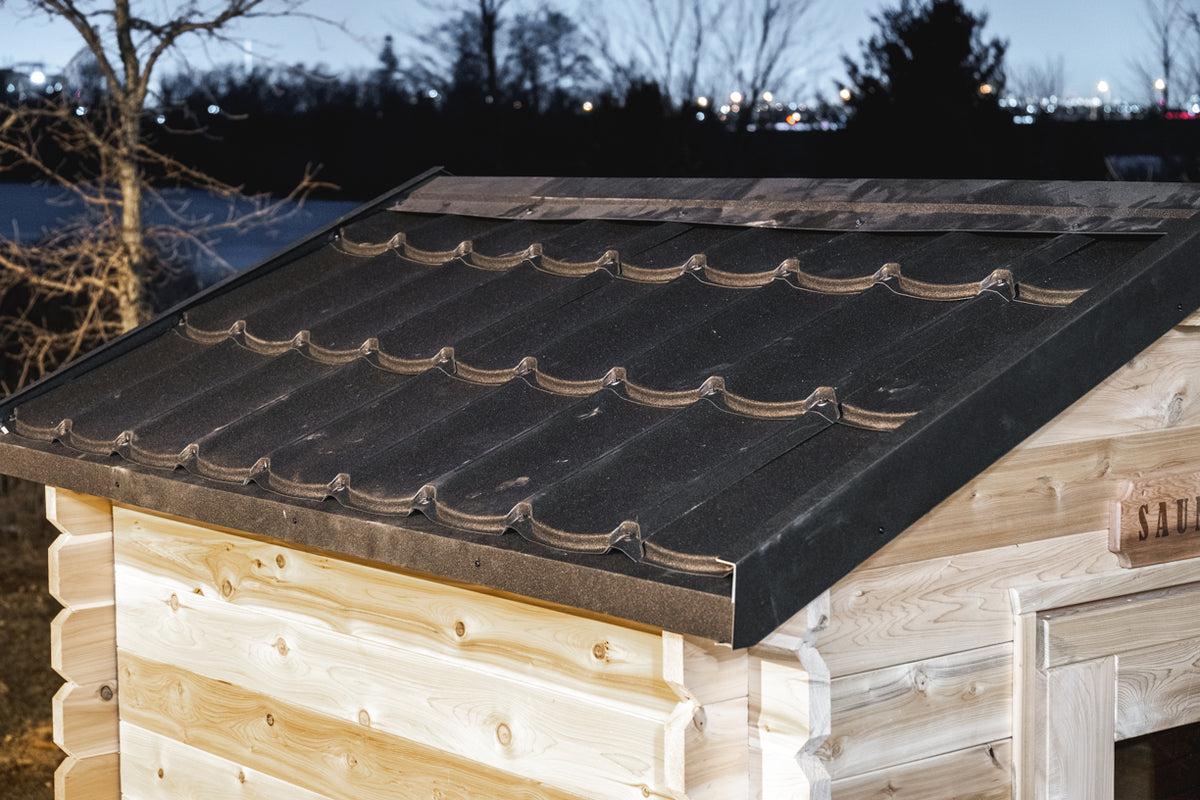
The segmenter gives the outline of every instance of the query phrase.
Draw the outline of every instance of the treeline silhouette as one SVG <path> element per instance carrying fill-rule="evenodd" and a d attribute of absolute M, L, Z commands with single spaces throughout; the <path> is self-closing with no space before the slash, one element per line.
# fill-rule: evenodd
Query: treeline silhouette
<path fill-rule="evenodd" d="M 634 83 L 623 97 L 604 94 L 590 98 L 591 111 L 582 111 L 583 97 L 546 111 L 505 103 L 469 103 L 359 81 L 329 80 L 279 92 L 264 76 L 222 80 L 223 91 L 193 89 L 148 129 L 155 146 L 188 164 L 253 191 L 285 191 L 307 164 L 321 164 L 320 178 L 340 186 L 343 197 L 369 198 L 436 164 L 458 174 L 644 176 L 747 176 L 1110 179 L 1112 156 L 1145 154 L 1159 160 L 1158 177 L 1194 178 L 1198 121 L 1151 118 L 1136 120 L 1041 120 L 1035 125 L 1015 125 L 1004 113 L 952 129 L 935 114 L 847 126 L 835 119 L 833 130 L 776 130 L 768 122 L 745 132 L 690 103 L 674 107 L 654 83 Z"/>

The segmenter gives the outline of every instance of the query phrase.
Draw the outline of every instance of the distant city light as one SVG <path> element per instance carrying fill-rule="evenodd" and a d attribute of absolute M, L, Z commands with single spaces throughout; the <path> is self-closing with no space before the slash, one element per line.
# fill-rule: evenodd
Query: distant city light
<path fill-rule="evenodd" d="M 1026 115 L 1022 116 L 1014 116 L 1013 119 L 1014 124 L 1030 125 L 1034 124 L 1035 118 L 1031 115 Z"/>
<path fill-rule="evenodd" d="M 698 107 L 703 108 L 707 108 L 709 104 L 709 99 L 705 96 L 699 96 L 696 101 Z"/>
<path fill-rule="evenodd" d="M 852 94 L 849 88 L 842 88 L 839 92 L 839 96 L 841 100 L 845 102 L 849 102 L 852 96 Z"/>
<path fill-rule="evenodd" d="M 436 89 L 430 89 L 426 91 L 426 96 L 430 99 L 436 99 L 440 96 Z"/>
<path fill-rule="evenodd" d="M 512 106 L 515 110 L 519 110 L 523 107 L 523 103 L 519 100 L 513 102 Z"/>
<path fill-rule="evenodd" d="M 166 123 L 166 118 L 164 114 L 159 114 L 156 118 L 156 122 L 161 125 Z"/>
<path fill-rule="evenodd" d="M 980 94 L 987 96 L 993 93 L 994 89 L 992 85 L 988 83 L 984 83 L 980 85 L 979 90 Z"/>
<path fill-rule="evenodd" d="M 1166 87 L 1166 83 L 1164 79 L 1160 78 L 1154 81 L 1154 88 L 1159 91 L 1163 91 Z"/>
<path fill-rule="evenodd" d="M 87 112 L 86 108 L 82 106 L 77 106 L 74 113 L 78 116 L 84 116 Z"/>
<path fill-rule="evenodd" d="M 791 125 L 794 125 L 800 122 L 801 118 L 801 114 L 797 111 L 798 112 L 794 112 L 786 117 L 786 122 Z"/>
<path fill-rule="evenodd" d="M 732 104 L 736 105 L 741 103 L 743 99 L 743 94 L 737 91 L 730 92 L 729 98 Z"/>
<path fill-rule="evenodd" d="M 770 103 L 774 101 L 774 96 L 772 92 L 768 91 L 764 91 L 761 96 L 762 100 L 767 103 Z"/>
<path fill-rule="evenodd" d="M 728 114 L 731 110 L 731 106 L 727 105 L 721 106 L 720 111 L 723 114 Z"/>
<path fill-rule="evenodd" d="M 1109 83 L 1105 80 L 1101 80 L 1097 85 L 1097 90 L 1102 94 L 1108 93 L 1110 89 Z"/>
<path fill-rule="evenodd" d="M 695 117 L 697 121 L 703 121 L 707 118 L 703 111 L 696 111 Z"/>
<path fill-rule="evenodd" d="M 590 101 L 586 101 L 582 104 L 582 108 L 584 112 L 591 112 L 594 108 L 594 104 Z"/>
<path fill-rule="evenodd" d="M 55 82 L 53 87 L 56 92 L 62 91 L 63 87 L 62 83 L 60 82 Z"/>
<path fill-rule="evenodd" d="M 220 113 L 220 107 L 216 104 L 210 104 L 207 108 L 207 113 L 211 115 L 215 115 Z"/>
<path fill-rule="evenodd" d="M 7 85 L 7 91 L 10 93 L 16 92 L 16 86 L 11 83 Z"/>
<path fill-rule="evenodd" d="M 46 78 L 44 73 L 39 70 L 34 70 L 29 76 L 30 81 L 35 85 L 40 85 L 45 83 Z"/>

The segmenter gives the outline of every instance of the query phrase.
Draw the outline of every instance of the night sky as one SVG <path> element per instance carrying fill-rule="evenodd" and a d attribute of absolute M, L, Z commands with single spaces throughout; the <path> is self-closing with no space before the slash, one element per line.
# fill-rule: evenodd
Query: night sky
<path fill-rule="evenodd" d="M 1112 86 L 1112 97 L 1144 102 L 1151 94 L 1150 87 L 1142 87 L 1132 63 L 1147 59 L 1152 49 L 1141 0 L 964 0 L 972 11 L 986 10 L 990 18 L 984 34 L 1009 39 L 1010 46 L 1006 60 L 1010 75 L 1026 66 L 1045 64 L 1048 58 L 1062 55 L 1067 95 L 1094 96 L 1098 81 L 1105 80 Z M 285 63 L 325 64 L 335 69 L 368 69 L 375 65 L 384 34 L 393 33 L 401 50 L 411 34 L 429 25 L 438 16 L 417 0 L 310 0 L 304 7 L 317 15 L 345 22 L 346 33 L 304 20 L 265 20 L 237 28 L 236 37 L 253 42 L 252 48 L 257 58 L 272 58 Z M 835 94 L 834 82 L 842 75 L 840 55 L 859 56 L 859 41 L 869 37 L 874 29 L 868 17 L 885 5 L 878 0 L 817 0 L 823 34 L 815 37 L 811 65 L 801 77 L 800 101 Z M 25 17 L 22 0 L 10 0 L 0 6 L 0 66 L 16 62 L 41 62 L 52 69 L 65 63 L 78 48 L 78 40 L 68 28 Z M 189 52 L 190 61 L 199 67 L 244 59 L 233 47 Z M 517 9 L 524 0 L 514 0 L 509 8 Z M 572 8 L 570 1 L 558 4 L 563 8 Z"/>

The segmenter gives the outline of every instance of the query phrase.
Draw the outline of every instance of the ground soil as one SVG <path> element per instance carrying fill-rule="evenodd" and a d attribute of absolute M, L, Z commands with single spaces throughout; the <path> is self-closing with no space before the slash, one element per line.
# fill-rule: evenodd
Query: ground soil
<path fill-rule="evenodd" d="M 53 797 L 53 772 L 64 755 L 52 742 L 51 699 L 63 681 L 50 667 L 50 623 L 61 607 L 47 592 L 47 549 L 58 533 L 45 519 L 41 486 L 0 477 L 0 795 L 9 800 L 48 800 Z"/>

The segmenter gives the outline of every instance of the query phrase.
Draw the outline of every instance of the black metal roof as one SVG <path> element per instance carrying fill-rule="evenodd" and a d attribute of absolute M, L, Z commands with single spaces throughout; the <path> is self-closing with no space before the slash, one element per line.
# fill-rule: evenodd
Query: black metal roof
<path fill-rule="evenodd" d="M 1 408 L 0 470 L 54 484 L 335 552 L 743 645 L 754 643 L 1200 304 L 1192 263 L 1200 192 L 1178 186 L 983 182 L 470 179 L 428 174 L 11 399 Z"/>

